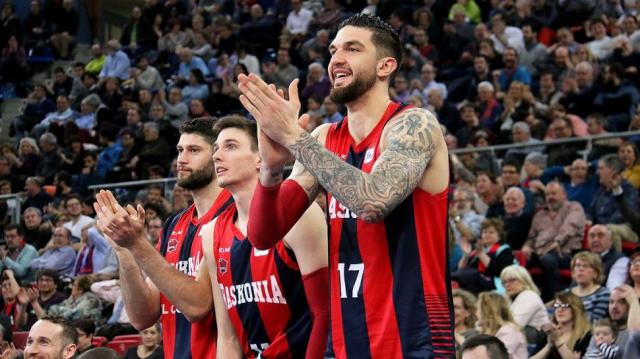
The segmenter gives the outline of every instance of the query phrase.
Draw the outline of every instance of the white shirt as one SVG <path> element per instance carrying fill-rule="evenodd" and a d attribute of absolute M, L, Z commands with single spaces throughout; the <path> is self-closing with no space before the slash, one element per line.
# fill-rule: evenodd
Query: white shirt
<path fill-rule="evenodd" d="M 588 43 L 587 45 L 592 54 L 599 60 L 603 60 L 610 56 L 614 49 L 614 42 L 609 36 L 605 36 L 605 37 L 599 40 L 594 40 Z"/>
<path fill-rule="evenodd" d="M 524 40 L 523 35 L 521 30 L 515 27 L 507 26 L 504 31 L 507 38 L 507 45 L 515 49 L 519 54 L 524 50 Z M 491 34 L 490 38 L 494 44 L 494 48 L 498 53 L 502 54 L 506 48 L 505 44 L 502 43 L 495 34 Z"/>
<path fill-rule="evenodd" d="M 611 268 L 608 275 L 606 279 L 606 287 L 610 290 L 608 291 L 612 291 L 617 287 L 625 283 L 627 279 L 629 260 L 628 256 L 623 256 L 616 261 Z"/>
<path fill-rule="evenodd" d="M 76 237 L 71 242 L 74 243 L 80 240 L 81 236 L 81 230 L 87 225 L 95 221 L 92 218 L 81 214 L 77 221 L 74 222 L 73 220 L 63 223 L 63 227 L 71 231 L 72 237 Z"/>
<path fill-rule="evenodd" d="M 540 331 L 541 326 L 550 322 L 545 306 L 540 296 L 531 290 L 525 290 L 516 296 L 510 306 L 515 321 L 520 327 L 531 326 Z"/>
<path fill-rule="evenodd" d="M 305 8 L 301 8 L 297 13 L 295 11 L 291 11 L 288 16 L 286 22 L 286 27 L 291 34 L 304 34 L 308 32 L 308 28 L 310 23 L 313 16 L 313 12 Z"/>

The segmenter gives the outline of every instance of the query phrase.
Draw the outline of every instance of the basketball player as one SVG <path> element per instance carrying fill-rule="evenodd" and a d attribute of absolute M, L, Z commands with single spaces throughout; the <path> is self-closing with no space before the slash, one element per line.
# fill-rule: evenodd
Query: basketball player
<path fill-rule="evenodd" d="M 217 134 L 214 157 L 215 167 L 219 185 L 230 191 L 235 202 L 212 222 L 204 227 L 202 231 L 205 259 L 213 285 L 216 316 L 220 335 L 233 330 L 240 344 L 229 348 L 240 350 L 245 358 L 324 358 L 328 333 L 329 305 L 327 259 L 327 232 L 324 214 L 318 205 L 311 206 L 287 234 L 272 248 L 264 250 L 255 249 L 245 236 L 251 199 L 257 184 L 260 165 L 256 125 L 240 116 L 226 116 L 217 122 L 214 129 Z M 219 337 L 218 346 L 218 357 L 234 357 L 227 350 L 226 341 Z"/>
<path fill-rule="evenodd" d="M 197 118 L 183 123 L 178 144 L 177 174 L 179 186 L 191 191 L 195 203 L 167 219 L 155 249 L 144 237 L 144 210 L 139 206 L 140 214 L 130 204 L 126 210 L 119 205 L 110 191 L 102 191 L 96 196 L 97 202 L 94 206 L 99 219 L 98 224 L 103 233 L 117 244 L 115 248 L 120 262 L 120 278 L 125 307 L 133 325 L 138 329 L 150 327 L 157 322 L 158 318 L 162 319 L 164 351 L 166 358 L 215 358 L 216 327 L 211 294 L 211 283 L 207 270 L 201 265 L 203 258 L 201 238 L 198 234 L 202 226 L 210 221 L 225 209 L 233 200 L 228 192 L 217 186 L 212 157 L 215 137 L 212 130 L 215 118 Z M 148 276 L 145 281 L 140 269 Z"/>
<path fill-rule="evenodd" d="M 454 356 L 452 316 L 446 246 L 448 169 L 448 156 L 442 132 L 436 118 L 424 109 L 407 107 L 391 101 L 389 95 L 389 81 L 401 62 L 402 46 L 395 31 L 377 17 L 359 14 L 344 21 L 329 48 L 331 55 L 328 71 L 332 85 L 330 96 L 333 101 L 347 105 L 347 117 L 338 123 L 320 126 L 311 135 L 297 126 L 300 107 L 296 78 L 289 87 L 289 100 L 282 98 L 275 90 L 253 74 L 240 77 L 241 100 L 244 106 L 256 119 L 260 128 L 260 153 L 263 159 L 259 184 L 252 201 L 247 236 L 258 249 L 268 248 L 278 241 L 310 204 L 321 188 L 327 192 L 330 241 L 329 250 L 331 301 L 331 340 L 329 353 L 336 357 L 425 358 L 448 358 Z M 297 160 L 291 176 L 283 182 L 283 168 L 291 153 Z M 271 235 L 254 236 L 257 232 Z"/>

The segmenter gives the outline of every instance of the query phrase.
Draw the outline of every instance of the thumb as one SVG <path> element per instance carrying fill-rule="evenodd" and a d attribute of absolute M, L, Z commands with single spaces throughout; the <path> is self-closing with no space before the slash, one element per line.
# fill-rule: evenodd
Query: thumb
<path fill-rule="evenodd" d="M 140 220 L 144 222 L 145 220 L 146 213 L 144 209 L 141 204 L 138 204 L 137 209 Z"/>
<path fill-rule="evenodd" d="M 300 102 L 298 92 L 298 87 L 299 79 L 297 78 L 290 83 L 288 92 L 289 94 L 289 99 L 295 106 L 300 107 Z"/>

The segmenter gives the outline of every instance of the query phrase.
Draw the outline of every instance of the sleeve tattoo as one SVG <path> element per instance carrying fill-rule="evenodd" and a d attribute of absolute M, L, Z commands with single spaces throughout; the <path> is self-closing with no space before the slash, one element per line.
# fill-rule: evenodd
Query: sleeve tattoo
<path fill-rule="evenodd" d="M 300 163 L 316 178 L 322 187 L 366 222 L 380 221 L 413 192 L 435 152 L 434 135 L 440 131 L 436 118 L 421 109 L 410 109 L 405 111 L 387 125 L 382 142 L 386 140 L 386 144 L 371 173 L 367 174 L 343 161 L 329 151 L 313 137 L 305 131 L 289 149 Z"/>

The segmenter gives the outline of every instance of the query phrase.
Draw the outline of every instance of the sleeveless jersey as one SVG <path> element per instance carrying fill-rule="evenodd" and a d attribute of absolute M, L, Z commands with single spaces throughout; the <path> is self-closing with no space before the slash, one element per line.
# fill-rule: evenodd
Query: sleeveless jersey
<path fill-rule="evenodd" d="M 434 195 L 417 188 L 383 220 L 375 223 L 365 223 L 329 193 L 327 197 L 330 235 L 329 260 L 331 291 L 331 332 L 329 350 L 338 358 L 454 358 L 454 346 L 451 293 L 447 262 L 447 190 Z M 396 114 L 407 107 L 392 102 L 374 129 L 360 144 L 355 144 L 349 132 L 347 118 L 331 126 L 326 139 L 326 148 L 348 163 L 369 174 L 379 156 L 379 143 L 385 124 Z"/>
<path fill-rule="evenodd" d="M 250 242 L 234 225 L 236 208 L 233 204 L 216 220 L 214 236 L 214 255 L 217 266 L 217 278 L 230 319 L 243 350 L 244 358 L 304 358 L 311 331 L 311 315 L 305 295 L 300 271 L 293 252 L 285 247 L 283 241 L 279 241 L 274 247 L 267 250 L 257 250 Z"/>
<path fill-rule="evenodd" d="M 233 199 L 228 191 L 223 190 L 207 213 L 198 219 L 196 209 L 193 204 L 184 210 L 172 215 L 165 223 L 158 244 L 158 250 L 170 264 L 183 273 L 195 278 L 199 267 L 203 262 L 204 256 L 202 250 L 201 238 L 198 234 L 203 225 L 210 222 L 232 203 Z M 199 322 L 192 323 L 160 292 L 161 316 L 164 354 L 167 359 L 215 358 L 217 333 L 216 328 L 215 316 L 213 311 Z"/>

